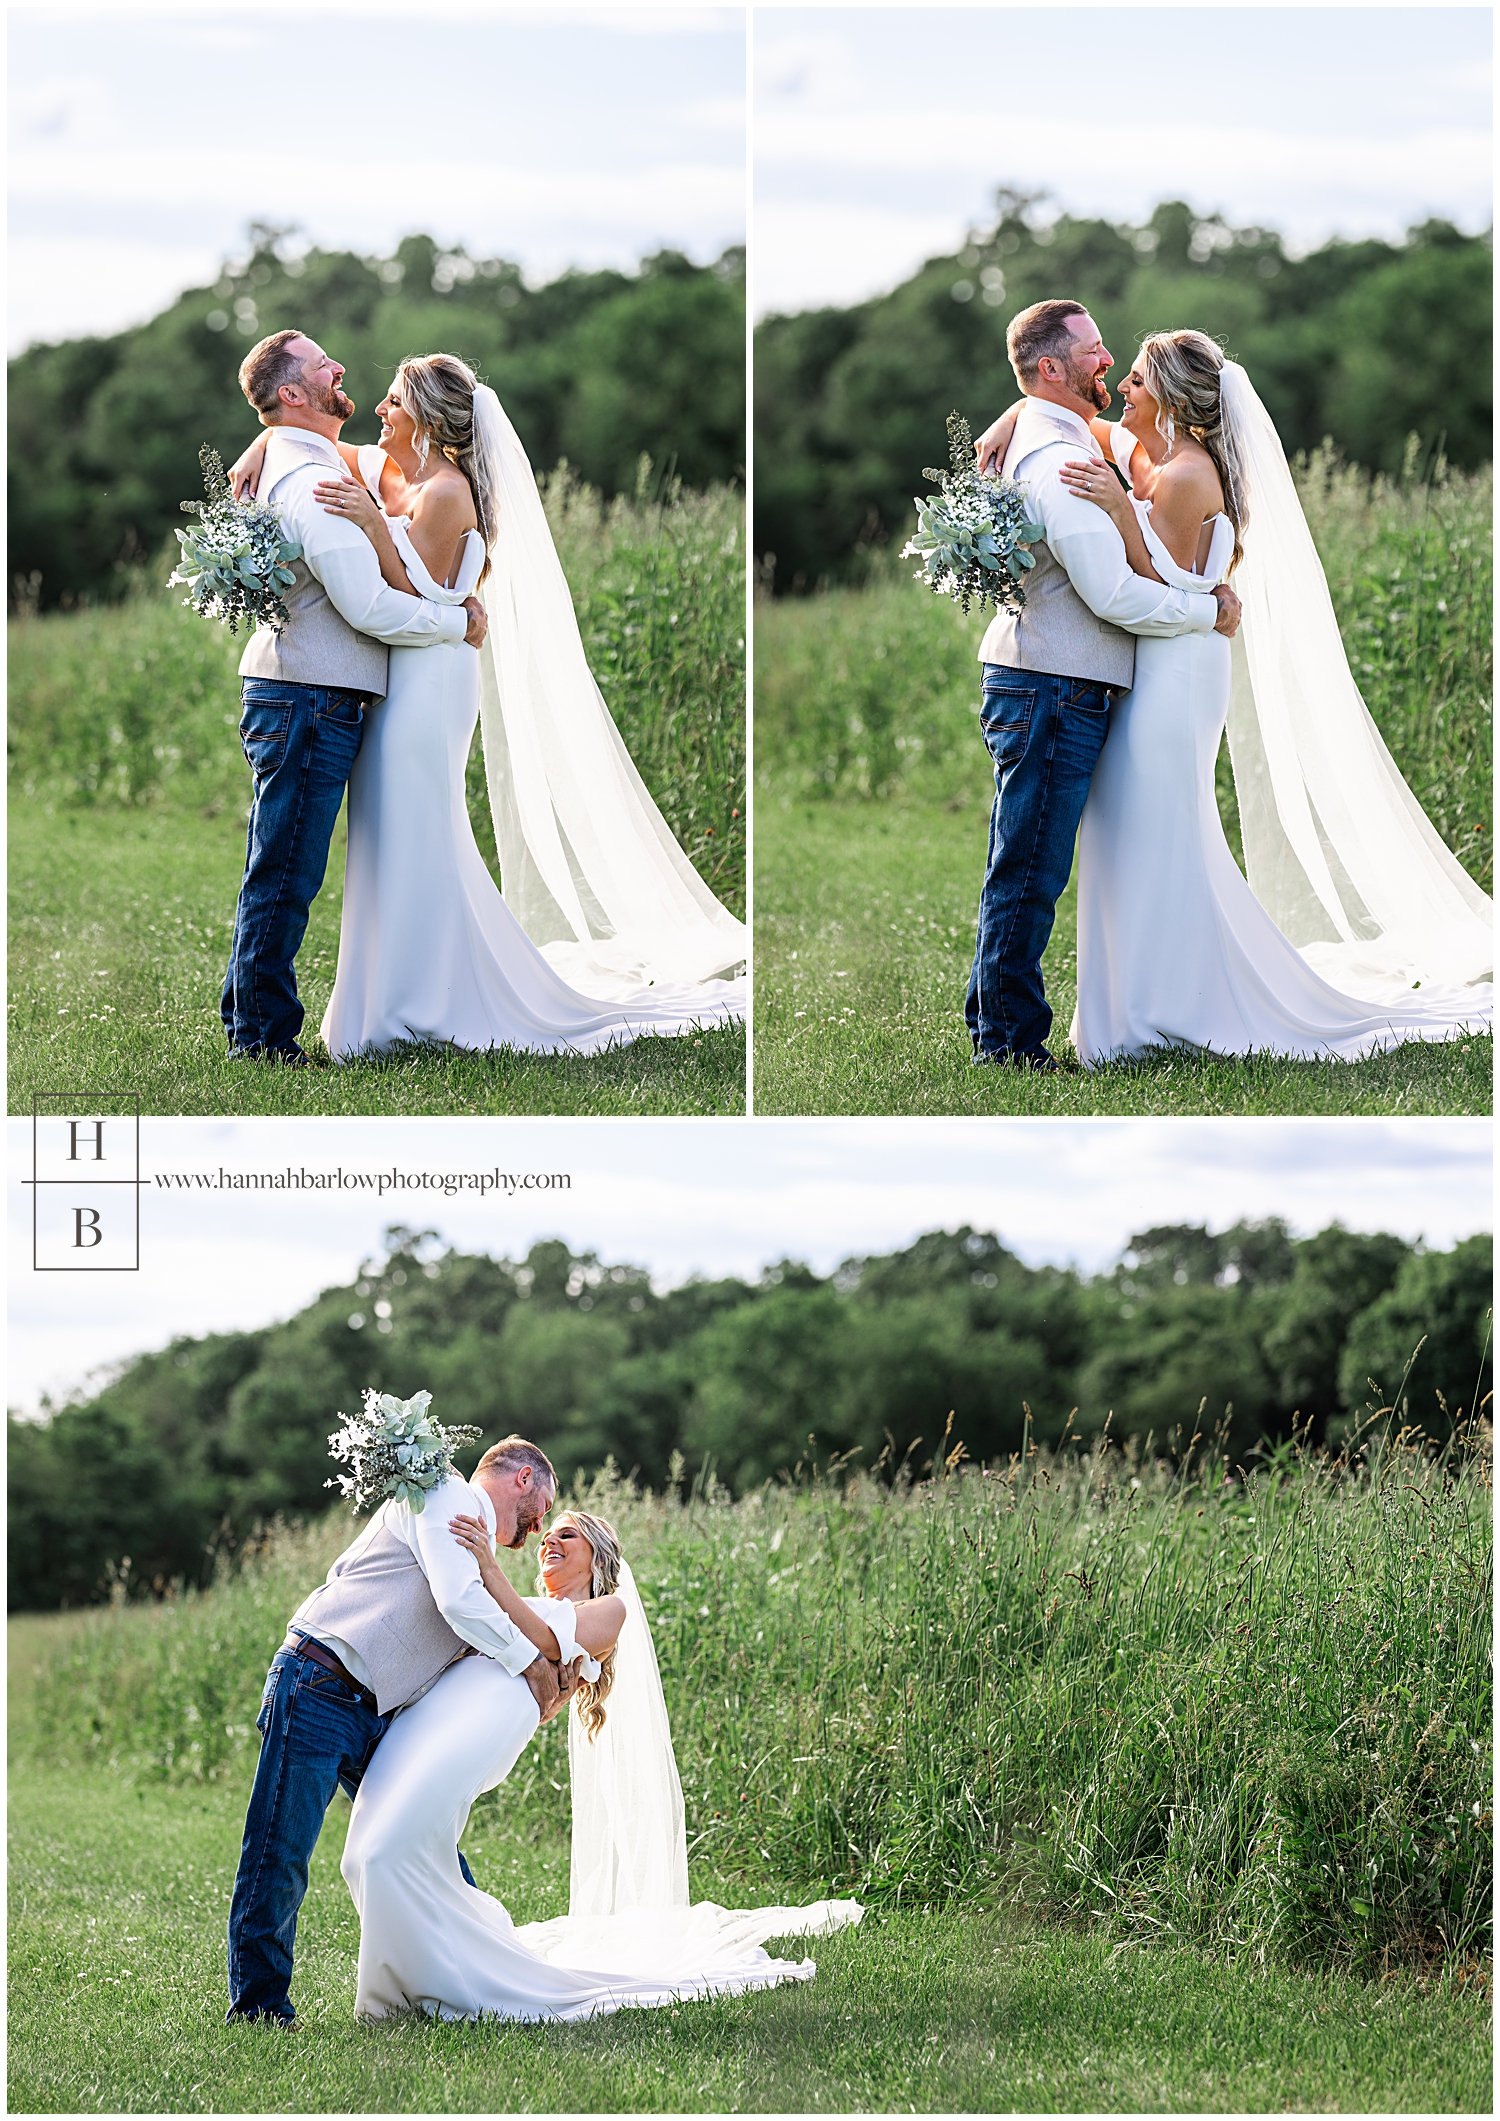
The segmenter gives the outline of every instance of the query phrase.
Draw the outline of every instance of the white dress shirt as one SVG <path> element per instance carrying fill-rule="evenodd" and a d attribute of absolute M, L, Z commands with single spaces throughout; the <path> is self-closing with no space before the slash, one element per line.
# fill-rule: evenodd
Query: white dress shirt
<path fill-rule="evenodd" d="M 385 644 L 412 647 L 463 641 L 469 618 L 461 605 L 447 605 L 392 589 L 383 579 L 373 545 L 357 524 L 327 512 L 316 500 L 314 489 L 322 480 L 346 476 L 346 468 L 333 443 L 305 428 L 271 429 L 257 497 L 276 506 L 285 535 L 302 543 L 302 558 L 344 620 L 358 632 Z"/>
<path fill-rule="evenodd" d="M 1111 518 L 1099 506 L 1071 492 L 1060 479 L 1061 467 L 1081 455 L 1098 457 L 1098 446 L 1085 420 L 1065 407 L 1043 400 L 1028 402 L 1020 414 L 1005 461 L 1005 476 L 1023 480 L 1028 490 L 1028 515 L 1044 526 L 1045 541 L 1083 602 L 1098 618 L 1136 636 L 1163 637 L 1214 631 L 1219 608 L 1213 594 L 1184 591 L 1136 574 L 1128 562 L 1123 539 Z M 1004 660 L 997 650 L 990 651 L 989 629 L 979 651 L 980 662 Z M 1058 438 L 1054 423 L 1063 423 L 1076 437 L 1076 443 Z"/>
<path fill-rule="evenodd" d="M 458 1514 L 482 1517 L 493 1539 L 496 1528 L 494 1508 L 485 1492 L 455 1475 L 428 1493 L 420 1514 L 404 1501 L 387 1501 L 366 1530 L 373 1530 L 377 1520 L 410 1547 L 428 1582 L 439 1611 L 458 1637 L 514 1674 L 523 1672 L 540 1654 L 484 1588 L 475 1557 L 454 1538 L 448 1520 Z M 336 1654 L 359 1684 L 373 1691 L 369 1670 L 353 1646 L 324 1630 L 298 1629 Z"/>

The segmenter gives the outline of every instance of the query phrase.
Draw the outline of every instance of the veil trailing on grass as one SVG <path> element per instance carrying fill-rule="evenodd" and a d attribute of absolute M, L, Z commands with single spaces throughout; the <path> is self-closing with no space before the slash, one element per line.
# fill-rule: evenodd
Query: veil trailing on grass
<path fill-rule="evenodd" d="M 1234 645 L 1228 730 L 1249 884 L 1280 927 L 1320 975 L 1345 993 L 1389 1004 L 1409 1001 L 1411 990 L 1471 990 L 1480 1017 L 1492 971 L 1492 903 L 1439 837 L 1388 752 L 1350 671 L 1325 577 L 1275 427 L 1242 367 L 1226 361 L 1221 372 L 1221 408 L 1244 471 L 1249 511 L 1244 558 L 1233 583 L 1245 609 Z"/>
<path fill-rule="evenodd" d="M 480 385 L 474 396 L 475 445 L 486 467 L 499 523 L 489 575 L 480 592 L 490 619 L 487 652 L 481 654 L 481 722 L 487 779 L 505 902 L 554 967 L 578 990 L 608 1000 L 628 1000 L 646 986 L 668 990 L 731 977 L 747 956 L 747 928 L 717 901 L 677 843 L 629 756 L 588 665 L 567 584 L 529 461 L 493 390 Z"/>
<path fill-rule="evenodd" d="M 828 1934 L 859 1921 L 864 1910 L 856 1900 L 833 1900 L 731 1911 L 705 1901 L 690 1906 L 684 1805 L 651 1630 L 629 1564 L 623 1563 L 617 1590 L 626 1606 L 604 1726 L 591 1743 L 576 1710 L 570 1713 L 569 1748 L 573 1833 L 569 1916 L 517 1929 L 518 1938 L 550 1963 L 619 1974 L 650 1968 L 677 1980 L 733 1983 L 737 1971 L 765 1964 L 762 1947 L 768 1938 Z M 790 1971 L 805 1979 L 816 1970 L 808 1959 Z"/>

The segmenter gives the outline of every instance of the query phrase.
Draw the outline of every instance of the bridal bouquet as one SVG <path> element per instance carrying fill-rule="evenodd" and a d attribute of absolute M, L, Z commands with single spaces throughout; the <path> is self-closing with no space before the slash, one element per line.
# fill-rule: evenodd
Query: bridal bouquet
<path fill-rule="evenodd" d="M 900 555 L 922 557 L 925 566 L 915 575 L 935 592 L 960 603 L 966 616 L 972 603 L 992 603 L 999 609 L 1019 610 L 1025 603 L 1023 575 L 1036 564 L 1026 547 L 1042 539 L 1045 529 L 1027 518 L 1025 485 L 978 472 L 968 422 L 956 412 L 947 421 L 953 470 L 924 469 L 923 476 L 941 489 L 935 497 L 915 497 L 919 528 Z"/>
<path fill-rule="evenodd" d="M 182 511 L 200 517 L 197 527 L 176 532 L 181 548 L 178 564 L 167 584 L 187 586 L 189 593 L 183 600 L 203 616 L 220 619 L 234 634 L 241 619 L 262 624 L 279 634 L 288 620 L 281 593 L 296 581 L 290 563 L 301 556 L 302 545 L 283 537 L 277 511 L 250 499 L 235 501 L 218 452 L 206 444 L 200 452 L 207 499 L 180 503 Z"/>
<path fill-rule="evenodd" d="M 364 1415 L 345 1419 L 345 1426 L 329 1437 L 330 1457 L 352 1469 L 325 1482 L 326 1487 L 338 1486 L 346 1499 L 352 1498 L 356 1511 L 368 1511 L 386 1499 L 405 1500 L 419 1514 L 425 1507 L 426 1494 L 452 1473 L 452 1450 L 479 1439 L 483 1431 L 471 1426 L 443 1427 L 428 1416 L 432 1395 L 424 1390 L 405 1401 L 370 1388 L 364 1392 Z"/>

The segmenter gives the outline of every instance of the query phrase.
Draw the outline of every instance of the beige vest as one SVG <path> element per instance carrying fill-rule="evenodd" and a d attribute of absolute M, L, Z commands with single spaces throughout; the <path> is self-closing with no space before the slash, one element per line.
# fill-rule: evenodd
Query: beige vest
<path fill-rule="evenodd" d="M 1030 548 L 1037 564 L 1025 577 L 1026 602 L 1021 612 L 998 612 L 987 630 L 979 651 L 979 661 L 1128 689 L 1134 678 L 1135 640 L 1129 633 L 1096 617 L 1075 590 L 1065 570 L 1044 541 Z M 1035 400 L 1018 422 L 1003 468 L 1004 477 L 1024 479 L 1026 459 L 1038 450 Z M 1061 439 L 1078 446 L 1077 431 L 1063 423 L 1048 423 L 1048 440 Z"/>
<path fill-rule="evenodd" d="M 241 676 L 362 691 L 378 698 L 385 695 L 388 678 L 387 646 L 356 631 L 343 618 L 302 559 L 293 563 L 294 586 L 282 594 L 289 620 L 282 633 L 257 625 L 242 655 L 238 670 Z M 296 441 L 300 430 L 273 431 L 260 497 L 270 502 L 280 487 L 282 504 L 289 498 L 285 482 L 299 474 L 311 485 L 306 466 L 311 465 L 319 478 L 332 472 L 327 456 Z"/>
<path fill-rule="evenodd" d="M 409 1545 L 389 1530 L 384 1521 L 389 1504 L 384 1504 L 358 1538 L 334 1563 L 326 1582 L 313 1591 L 293 1615 L 289 1627 L 319 1638 L 326 1631 L 349 1645 L 364 1662 L 382 1714 L 407 1705 L 427 1691 L 446 1667 L 468 1647 L 441 1616 L 425 1575 Z"/>

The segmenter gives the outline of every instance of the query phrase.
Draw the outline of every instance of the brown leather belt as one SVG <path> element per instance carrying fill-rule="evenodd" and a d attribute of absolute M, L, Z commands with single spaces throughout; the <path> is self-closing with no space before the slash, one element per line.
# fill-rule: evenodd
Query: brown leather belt
<path fill-rule="evenodd" d="M 292 1636 L 289 1632 L 288 1645 L 297 1655 L 305 1657 L 319 1666 L 339 1677 L 359 1699 L 378 1714 L 379 1706 L 376 1697 L 370 1689 L 357 1681 L 340 1660 L 320 1643 L 306 1635 Z"/>

